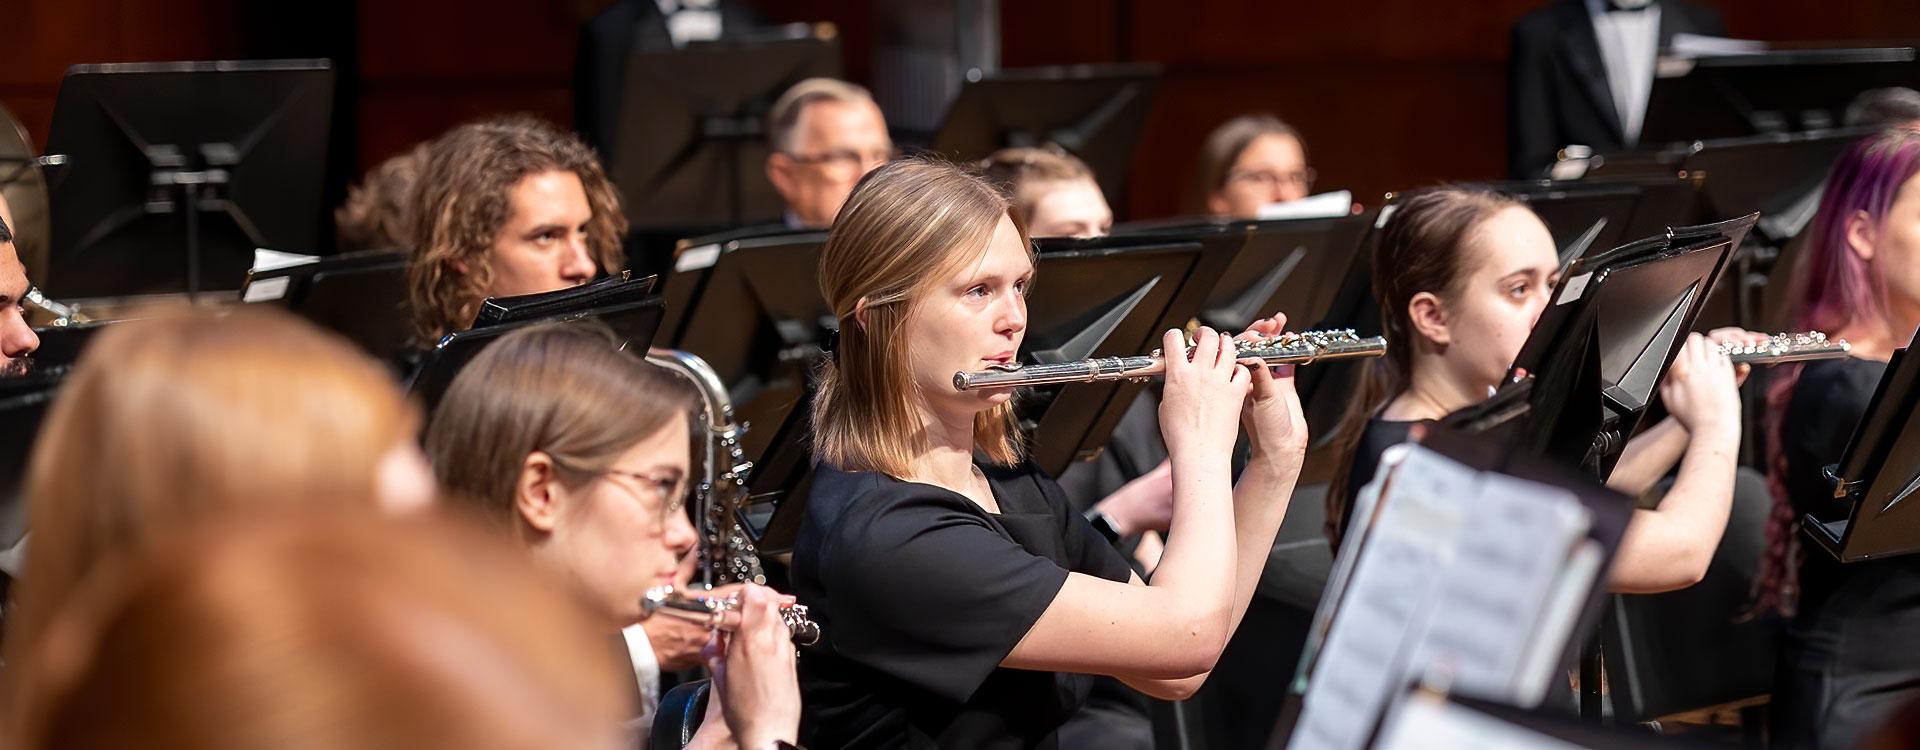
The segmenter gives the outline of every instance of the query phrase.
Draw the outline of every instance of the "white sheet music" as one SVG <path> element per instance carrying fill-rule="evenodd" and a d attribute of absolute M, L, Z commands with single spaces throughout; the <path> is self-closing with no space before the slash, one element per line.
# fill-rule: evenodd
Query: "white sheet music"
<path fill-rule="evenodd" d="M 1420 696 L 1402 702 L 1383 729 L 1377 750 L 1575 750 L 1579 746 L 1432 696 Z"/>
<path fill-rule="evenodd" d="M 1343 217 L 1351 214 L 1353 204 L 1351 191 L 1341 190 L 1317 194 L 1294 200 L 1265 204 L 1258 209 L 1257 218 L 1261 220 L 1286 220 Z"/>
<path fill-rule="evenodd" d="M 1416 641 L 1433 599 L 1431 594 L 1446 568 L 1460 527 L 1467 521 L 1465 504 L 1455 499 L 1471 496 L 1478 481 L 1477 473 L 1428 451 L 1413 448 L 1393 471 L 1388 501 L 1375 526 L 1365 533 L 1364 552 L 1355 564 L 1312 678 L 1291 748 L 1362 748 L 1375 718 L 1385 710 L 1392 690 L 1405 677 L 1405 647 Z M 1355 518 L 1356 530 L 1367 518 L 1362 516 Z"/>
<path fill-rule="evenodd" d="M 1563 489 L 1496 474 L 1483 474 L 1479 486 L 1473 532 L 1460 535 L 1451 568 L 1437 593 L 1436 616 L 1409 661 L 1415 665 L 1437 664 L 1446 666 L 1453 675 L 1453 688 L 1475 695 L 1503 698 L 1527 706 L 1537 705 L 1543 695 L 1515 695 L 1515 690 L 1524 674 L 1522 667 L 1555 585 L 1561 583 L 1559 573 L 1575 543 L 1584 540 L 1589 514 Z"/>
<path fill-rule="evenodd" d="M 1378 514 L 1356 513 L 1350 546 L 1335 567 L 1352 566 L 1342 592 L 1338 575 L 1327 596 L 1337 607 L 1308 683 L 1301 716 L 1289 746 L 1305 750 L 1348 750 L 1364 747 L 1376 719 L 1386 713 L 1411 679 L 1437 669 L 1448 674 L 1456 690 L 1530 706 L 1539 702 L 1604 554 L 1585 536 L 1591 517 L 1577 497 L 1565 489 L 1474 470 L 1419 446 L 1407 446 L 1405 457 L 1368 485 L 1380 494 Z"/>

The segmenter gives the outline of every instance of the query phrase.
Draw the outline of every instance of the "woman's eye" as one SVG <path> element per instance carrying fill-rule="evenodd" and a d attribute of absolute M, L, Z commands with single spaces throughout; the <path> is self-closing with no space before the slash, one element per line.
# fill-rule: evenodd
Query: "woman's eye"
<path fill-rule="evenodd" d="M 970 288 L 965 292 L 969 296 L 985 296 L 987 292 L 987 289 L 985 285 L 977 285 Z"/>

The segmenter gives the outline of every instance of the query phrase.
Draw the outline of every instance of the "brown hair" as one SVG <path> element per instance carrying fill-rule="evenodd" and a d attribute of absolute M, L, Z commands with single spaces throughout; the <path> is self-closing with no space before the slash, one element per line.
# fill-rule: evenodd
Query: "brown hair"
<path fill-rule="evenodd" d="M 872 97 L 868 90 L 855 84 L 832 78 L 817 77 L 803 80 L 795 84 L 780 96 L 771 107 L 768 114 L 768 140 L 774 151 L 792 155 L 793 143 L 800 120 L 806 108 L 815 102 L 830 101 L 847 103 L 872 102 Z"/>
<path fill-rule="evenodd" d="M 1456 292 L 1469 267 L 1467 249 L 1477 227 L 1500 210 L 1526 205 L 1486 188 L 1471 186 L 1443 186 L 1409 192 L 1392 206 L 1393 213 L 1380 231 L 1371 259 L 1373 297 L 1377 302 L 1387 348 L 1385 356 L 1366 364 L 1348 407 L 1330 439 L 1338 462 L 1326 499 L 1326 534 L 1337 550 L 1349 489 L 1349 475 L 1368 422 L 1406 389 L 1410 381 L 1415 341 L 1408 309 L 1414 296 L 1423 292 L 1446 295 Z"/>
<path fill-rule="evenodd" d="M 1238 116 L 1218 126 L 1203 141 L 1199 159 L 1200 168 L 1196 187 L 1191 198 L 1195 208 L 1205 207 L 1208 196 L 1224 188 L 1233 166 L 1248 147 L 1261 136 L 1272 135 L 1292 137 L 1300 144 L 1304 156 L 1306 144 L 1295 128 L 1271 114 L 1261 113 Z"/>
<path fill-rule="evenodd" d="M 591 149 L 574 136 L 529 116 L 515 116 L 486 120 L 457 127 L 433 142 L 412 198 L 414 220 L 408 280 L 417 336 L 427 344 L 447 333 L 470 326 L 492 282 L 486 258 L 513 211 L 511 189 L 525 177 L 552 170 L 570 171 L 580 179 L 592 211 L 588 232 L 589 252 L 602 272 L 613 272 L 625 265 L 621 241 L 628 227 L 617 193 Z"/>
<path fill-rule="evenodd" d="M 1018 147 L 999 149 L 981 161 L 980 168 L 984 175 L 1013 199 L 1015 210 L 1024 221 L 1031 223 L 1038 196 L 1032 191 L 1022 191 L 1026 187 L 1045 182 L 1062 182 L 1093 178 L 1092 170 L 1083 161 L 1054 144 L 1048 143 L 1040 147 Z"/>
<path fill-rule="evenodd" d="M 923 158 L 909 158 L 884 164 L 861 179 L 835 221 L 822 253 L 818 272 L 821 294 L 841 324 L 835 355 L 821 365 L 813 416 L 815 452 L 819 460 L 848 471 L 878 471 L 897 477 L 906 477 L 914 458 L 925 450 L 925 437 L 916 403 L 921 397 L 907 367 L 911 356 L 900 335 L 914 308 L 914 300 L 960 265 L 980 257 L 1001 217 L 1013 220 L 1024 246 L 1031 247 L 1025 223 L 1011 207 L 1008 198 L 978 173 L 956 165 Z M 996 463 L 1011 464 L 1021 459 L 1021 448 L 1010 402 L 976 415 L 974 426 L 975 447 Z"/>
<path fill-rule="evenodd" d="M 410 207 L 414 185 L 428 157 L 428 145 L 423 143 L 401 154 L 389 158 L 368 172 L 359 184 L 350 189 L 345 202 L 335 213 L 337 247 L 342 252 L 403 249 L 409 246 L 413 229 L 410 216 Z"/>
<path fill-rule="evenodd" d="M 490 345 L 456 376 L 433 415 L 426 439 L 427 455 L 448 496 L 470 504 L 498 528 L 521 529 L 514 507 L 515 486 L 526 457 L 537 451 L 551 455 L 562 483 L 571 487 L 583 486 L 609 468 L 620 455 L 665 426 L 673 415 L 694 411 L 698 395 L 684 379 L 619 348 L 617 339 L 605 327 L 588 323 L 540 325 L 513 332 Z"/>
<path fill-rule="evenodd" d="M 296 515 L 217 522 L 112 561 L 76 597 L 33 660 L 40 688 L 21 697 L 24 748 L 206 747 L 607 747 L 622 740 L 621 723 L 634 709 L 605 644 L 583 606 L 537 572 L 523 553 L 498 538 L 437 519 L 356 518 L 345 514 Z"/>
<path fill-rule="evenodd" d="M 25 487 L 33 538 L 19 595 L 20 609 L 8 627 L 8 663 L 30 651 L 66 595 L 103 558 L 185 525 L 252 508 L 327 507 L 362 504 L 375 497 L 378 468 L 389 452 L 414 436 L 419 419 L 383 368 L 345 341 L 277 310 L 248 307 L 220 316 L 204 312 L 183 312 L 114 325 L 96 335 L 52 405 L 29 465 Z"/>

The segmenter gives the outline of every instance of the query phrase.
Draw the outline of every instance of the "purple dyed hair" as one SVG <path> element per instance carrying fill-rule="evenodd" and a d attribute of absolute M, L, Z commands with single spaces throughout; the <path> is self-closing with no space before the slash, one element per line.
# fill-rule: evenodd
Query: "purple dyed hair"
<path fill-rule="evenodd" d="M 1883 223 L 1899 190 L 1920 172 L 1920 131 L 1893 127 L 1851 145 L 1836 162 L 1827 179 L 1822 199 L 1794 268 L 1790 308 L 1791 330 L 1837 331 L 1869 322 L 1885 327 L 1893 339 L 1900 340 L 1912 333 L 1893 330 L 1886 279 L 1854 251 L 1848 242 L 1848 224 L 1862 212 L 1874 223 Z M 1756 616 L 1774 609 L 1791 616 L 1797 604 L 1801 552 L 1794 527 L 1798 519 L 1785 485 L 1786 466 L 1782 443 L 1781 422 L 1802 366 L 1789 365 L 1766 393 L 1769 421 L 1767 432 L 1768 483 L 1775 503 L 1767 527 L 1767 543 L 1747 616 Z"/>

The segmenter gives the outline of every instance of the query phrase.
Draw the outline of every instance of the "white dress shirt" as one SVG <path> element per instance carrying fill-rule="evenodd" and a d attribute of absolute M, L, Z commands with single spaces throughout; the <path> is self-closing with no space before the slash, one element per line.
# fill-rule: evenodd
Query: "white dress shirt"
<path fill-rule="evenodd" d="M 1651 91 L 1658 52 L 1661 9 L 1657 1 L 1640 10 L 1623 11 L 1614 9 L 1606 0 L 1585 0 L 1593 24 L 1605 69 L 1607 81 L 1626 143 L 1630 146 L 1637 144 L 1642 129 Z"/>
<path fill-rule="evenodd" d="M 640 713 L 630 725 L 643 737 L 647 735 L 660 700 L 660 666 L 647 634 L 639 623 L 623 628 L 622 633 L 638 684 L 642 702 Z"/>

